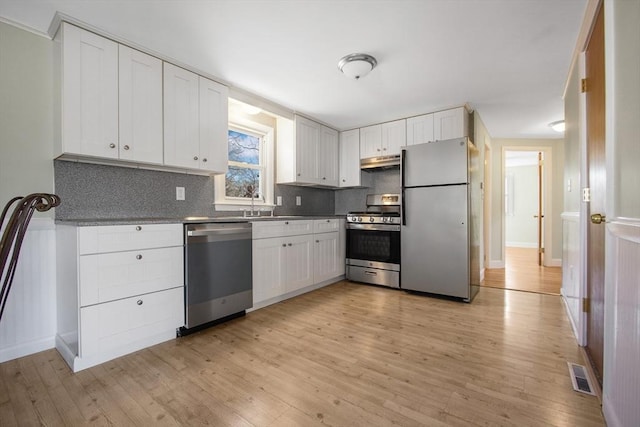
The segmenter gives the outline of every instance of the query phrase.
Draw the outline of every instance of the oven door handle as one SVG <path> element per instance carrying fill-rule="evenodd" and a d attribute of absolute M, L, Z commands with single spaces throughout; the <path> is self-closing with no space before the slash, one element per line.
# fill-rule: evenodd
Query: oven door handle
<path fill-rule="evenodd" d="M 401 172 L 401 224 L 406 227 L 406 220 L 405 197 L 405 171 L 406 153 L 406 149 L 402 149 L 401 152 L 401 168 L 400 166 Z"/>

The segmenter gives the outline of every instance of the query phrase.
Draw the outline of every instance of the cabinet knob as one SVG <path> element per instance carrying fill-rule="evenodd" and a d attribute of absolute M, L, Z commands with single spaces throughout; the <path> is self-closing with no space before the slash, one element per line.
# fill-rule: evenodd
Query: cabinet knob
<path fill-rule="evenodd" d="M 143 304 L 143 300 L 137 300 L 137 305 L 139 305 L 139 306 Z"/>
<path fill-rule="evenodd" d="M 114 148 L 117 146 L 113 143 L 111 143 L 110 142 L 109 147 L 113 149 Z"/>
<path fill-rule="evenodd" d="M 202 162 L 203 160 L 203 162 L 207 162 L 207 158 L 203 158 Z"/>
<path fill-rule="evenodd" d="M 282 247 L 286 247 L 286 244 L 284 243 L 283 242 Z"/>
<path fill-rule="evenodd" d="M 292 243 L 288 243 L 288 246 L 292 246 Z"/>
<path fill-rule="evenodd" d="M 326 180 L 326 177 L 321 178 L 324 180 Z"/>
<path fill-rule="evenodd" d="M 140 254 L 136 255 L 136 259 L 139 260 L 143 259 L 142 258 L 142 256 L 143 255 Z"/>
<path fill-rule="evenodd" d="M 344 179 L 342 179 L 342 182 L 346 182 L 346 180 Z"/>
<path fill-rule="evenodd" d="M 299 173 L 297 173 L 297 176 L 301 176 L 301 174 Z"/>
<path fill-rule="evenodd" d="M 126 144 L 123 148 L 125 149 L 123 150 L 128 150 L 131 148 L 127 145 Z"/>
<path fill-rule="evenodd" d="M 142 227 L 140 226 L 136 226 L 136 231 L 141 231 L 142 229 Z"/>
<path fill-rule="evenodd" d="M 194 159 L 196 162 L 198 160 L 198 156 L 194 156 L 193 160 Z"/>
<path fill-rule="evenodd" d="M 287 221 L 285 221 L 285 225 L 288 225 L 290 223 Z"/>
<path fill-rule="evenodd" d="M 319 240 L 316 240 L 316 243 L 319 243 Z"/>
<path fill-rule="evenodd" d="M 383 147 L 383 151 L 386 151 L 388 149 L 384 148 Z"/>

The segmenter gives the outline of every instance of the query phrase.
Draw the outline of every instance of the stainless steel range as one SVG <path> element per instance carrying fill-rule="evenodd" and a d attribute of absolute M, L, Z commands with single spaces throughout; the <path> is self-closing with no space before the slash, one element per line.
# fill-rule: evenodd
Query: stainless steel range
<path fill-rule="evenodd" d="M 350 280 L 360 282 L 399 288 L 400 284 L 400 215 L 401 199 L 399 194 L 366 195 L 367 210 L 363 212 L 350 212 L 347 216 L 346 278 Z"/>

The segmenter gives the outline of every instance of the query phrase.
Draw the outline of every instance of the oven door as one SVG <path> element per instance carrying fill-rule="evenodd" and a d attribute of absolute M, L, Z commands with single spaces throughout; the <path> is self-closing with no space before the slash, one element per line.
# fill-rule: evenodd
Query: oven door
<path fill-rule="evenodd" d="M 400 225 L 364 224 L 359 224 L 347 223 L 347 241 L 346 256 L 348 265 L 356 265 L 369 266 L 389 270 L 399 271 L 400 257 Z"/>

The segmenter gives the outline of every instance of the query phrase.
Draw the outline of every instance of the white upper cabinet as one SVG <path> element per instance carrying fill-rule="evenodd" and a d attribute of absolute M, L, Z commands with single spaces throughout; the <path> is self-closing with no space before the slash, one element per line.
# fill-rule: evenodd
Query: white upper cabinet
<path fill-rule="evenodd" d="M 406 145 L 406 121 L 403 119 L 395 121 L 365 127 L 360 129 L 360 155 L 361 159 L 384 156 L 396 155 L 400 154 L 401 147 Z"/>
<path fill-rule="evenodd" d="M 382 123 L 382 155 L 386 156 L 391 155 L 396 155 L 400 154 L 401 148 L 406 145 L 406 119 L 402 119 L 391 122 Z"/>
<path fill-rule="evenodd" d="M 164 161 L 166 165 L 195 169 L 199 168 L 200 163 L 199 136 L 199 75 L 165 62 L 164 67 Z"/>
<path fill-rule="evenodd" d="M 434 113 L 408 118 L 406 121 L 406 133 L 407 141 L 406 145 L 412 145 L 430 142 L 434 140 Z"/>
<path fill-rule="evenodd" d="M 317 155 L 317 151 L 321 136 L 322 129 L 322 125 L 300 116 L 296 116 L 294 123 L 295 130 L 296 158 L 296 182 L 316 183 L 319 172 L 318 167 L 319 160 Z"/>
<path fill-rule="evenodd" d="M 225 86 L 200 76 L 199 81 L 199 110 L 200 118 L 199 129 L 200 133 L 199 137 L 200 145 L 200 169 L 208 170 L 213 172 L 222 173 L 226 173 L 228 164 L 228 88 Z"/>
<path fill-rule="evenodd" d="M 468 135 L 469 114 L 467 112 L 465 106 L 453 109 L 447 110 L 434 113 L 434 140 L 444 140 L 463 137 Z"/>
<path fill-rule="evenodd" d="M 224 86 L 193 73 L 165 62 L 164 67 L 164 159 L 165 165 L 198 170 L 223 173 L 227 169 L 228 89 Z"/>
<path fill-rule="evenodd" d="M 119 159 L 146 163 L 163 164 L 163 128 L 162 105 L 162 61 L 156 58 L 123 45 L 119 45 Z"/>
<path fill-rule="evenodd" d="M 323 185 L 335 187 L 339 186 L 338 170 L 339 162 L 338 155 L 339 137 L 337 131 L 322 125 L 320 142 L 318 146 L 318 173 L 319 183 Z"/>
<path fill-rule="evenodd" d="M 360 155 L 361 159 L 382 156 L 382 125 L 378 124 L 362 128 L 360 128 Z"/>
<path fill-rule="evenodd" d="M 341 132 L 339 140 L 339 187 L 352 187 L 361 185 L 360 176 L 361 172 L 360 165 L 360 132 L 358 128 L 350 131 Z"/>
<path fill-rule="evenodd" d="M 293 123 L 293 131 L 291 131 L 291 123 L 279 123 L 278 128 L 277 161 L 278 166 L 277 183 L 309 184 L 321 186 L 338 187 L 338 132 L 307 118 L 295 115 Z"/>
<path fill-rule="evenodd" d="M 56 35 L 57 47 L 61 49 L 62 103 L 62 125 L 56 142 L 55 157 L 65 154 L 107 158 L 118 158 L 118 44 L 114 42 L 64 22 Z"/>

